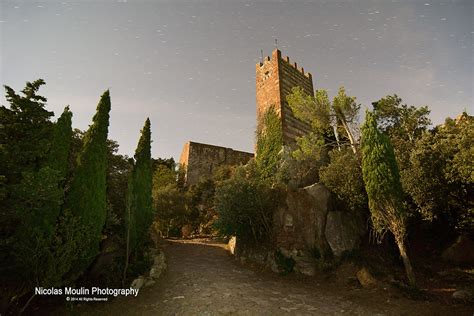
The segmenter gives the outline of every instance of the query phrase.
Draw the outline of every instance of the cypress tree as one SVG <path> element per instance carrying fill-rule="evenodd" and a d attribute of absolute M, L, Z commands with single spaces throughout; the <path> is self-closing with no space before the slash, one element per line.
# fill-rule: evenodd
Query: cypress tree
<path fill-rule="evenodd" d="M 135 153 L 135 162 L 129 178 L 127 191 L 126 224 L 126 256 L 122 282 L 125 282 L 129 261 L 130 253 L 134 250 L 140 251 L 146 243 L 149 229 L 153 220 L 152 197 L 152 172 L 151 149 L 151 139 L 150 120 L 147 118 L 140 137 Z"/>
<path fill-rule="evenodd" d="M 55 124 L 53 130 L 51 147 L 47 157 L 47 161 L 46 164 L 52 169 L 59 171 L 60 175 L 64 178 L 67 176 L 67 172 L 69 163 L 69 157 L 71 146 L 73 133 L 72 126 L 72 113 L 69 109 L 69 106 L 67 106 Z"/>
<path fill-rule="evenodd" d="M 133 192 L 134 204 L 132 208 L 135 210 L 135 218 L 137 238 L 137 246 L 139 247 L 143 246 L 147 239 L 148 231 L 153 220 L 152 201 L 152 180 L 151 157 L 151 138 L 150 121 L 148 117 L 141 132 L 141 136 L 135 153 L 135 165 L 132 176 L 133 176 Z"/>
<path fill-rule="evenodd" d="M 366 121 L 362 128 L 362 168 L 363 178 L 368 196 L 369 203 L 369 207 L 374 228 L 376 232 L 382 235 L 388 229 L 393 233 L 403 261 L 410 286 L 415 286 L 415 277 L 406 249 L 405 241 L 406 237 L 406 225 L 407 213 L 403 204 L 403 195 L 398 166 L 395 157 L 394 151 L 389 138 L 378 130 L 374 113 L 366 111 Z"/>
<path fill-rule="evenodd" d="M 60 207 L 63 202 L 64 196 L 63 184 L 67 174 L 70 149 L 72 138 L 72 112 L 69 111 L 69 107 L 66 107 L 56 123 L 53 125 L 52 132 L 51 146 L 45 160 L 44 166 L 35 176 L 38 182 L 36 188 L 29 188 L 32 190 L 44 191 L 44 186 L 49 183 L 51 189 L 49 190 L 51 198 L 43 203 L 43 210 L 36 215 L 41 218 L 41 222 L 46 226 L 45 239 L 48 245 L 52 242 L 55 227 L 60 211 Z M 41 185 L 42 180 L 45 184 Z M 48 263 L 53 265 L 53 262 Z"/>
<path fill-rule="evenodd" d="M 92 262 L 99 251 L 99 246 L 102 235 L 102 230 L 106 220 L 107 211 L 106 206 L 106 182 L 107 160 L 107 140 L 109 121 L 109 114 L 111 106 L 109 90 L 103 94 L 97 107 L 96 113 L 93 118 L 93 122 L 84 136 L 83 145 L 82 149 L 77 159 L 77 166 L 66 199 L 66 209 L 69 209 L 71 214 L 78 219 L 79 230 L 87 231 L 85 239 L 80 242 L 76 260 L 73 264 L 73 273 L 77 275 L 83 272 Z"/>
<path fill-rule="evenodd" d="M 127 194 L 126 204 L 125 221 L 125 227 L 126 231 L 125 236 L 126 245 L 125 262 L 122 280 L 122 284 L 124 287 L 127 274 L 128 267 L 131 250 L 135 248 L 137 237 L 135 217 L 135 200 L 133 184 L 133 180 L 134 178 L 133 173 L 134 169 L 130 174 L 128 179 Z"/>

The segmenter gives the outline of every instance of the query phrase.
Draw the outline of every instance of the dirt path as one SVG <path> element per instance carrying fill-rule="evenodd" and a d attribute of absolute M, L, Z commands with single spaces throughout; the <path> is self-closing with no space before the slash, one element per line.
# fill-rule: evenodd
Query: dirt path
<path fill-rule="evenodd" d="M 449 306 L 444 306 L 433 303 L 412 301 L 402 298 L 394 298 L 383 292 L 371 291 L 359 289 L 342 289 L 330 284 L 320 282 L 316 279 L 304 280 L 293 277 L 284 277 L 269 273 L 256 272 L 240 265 L 227 252 L 224 245 L 204 240 L 182 241 L 170 241 L 165 248 L 168 264 L 168 270 L 153 287 L 142 289 L 138 298 L 124 298 L 113 300 L 108 303 L 99 303 L 79 308 L 80 313 L 86 315 L 243 315 L 405 315 L 438 315 L 471 314 L 461 305 L 460 310 Z"/>

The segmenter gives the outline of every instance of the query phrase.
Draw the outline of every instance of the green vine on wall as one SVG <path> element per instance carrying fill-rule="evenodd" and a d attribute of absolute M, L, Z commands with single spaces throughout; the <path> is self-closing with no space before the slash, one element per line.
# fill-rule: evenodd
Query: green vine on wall
<path fill-rule="evenodd" d="M 277 170 L 280 158 L 280 154 L 283 146 L 283 138 L 282 125 L 280 117 L 277 113 L 274 106 L 272 106 L 265 112 L 257 129 L 256 163 L 263 179 L 270 179 L 273 177 Z"/>

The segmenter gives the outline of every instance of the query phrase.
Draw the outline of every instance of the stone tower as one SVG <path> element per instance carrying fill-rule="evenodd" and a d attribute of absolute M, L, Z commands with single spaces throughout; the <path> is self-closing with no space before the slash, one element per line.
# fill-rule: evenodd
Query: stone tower
<path fill-rule="evenodd" d="M 259 127 L 263 115 L 269 107 L 274 106 L 282 121 L 283 137 L 283 141 L 284 145 L 293 145 L 298 137 L 308 133 L 310 129 L 309 125 L 295 118 L 286 100 L 286 96 L 291 93 L 291 89 L 296 86 L 301 87 L 307 95 L 314 96 L 312 77 L 311 73 L 305 72 L 303 68 L 298 68 L 297 62 L 291 63 L 289 57 L 282 58 L 281 53 L 277 48 L 272 52 L 272 56 L 267 56 L 262 63 L 256 64 L 256 89 L 257 111 L 257 123 Z"/>

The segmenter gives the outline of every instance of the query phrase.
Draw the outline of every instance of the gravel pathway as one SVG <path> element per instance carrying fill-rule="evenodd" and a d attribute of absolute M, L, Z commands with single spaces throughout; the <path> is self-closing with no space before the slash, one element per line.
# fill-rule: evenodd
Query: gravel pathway
<path fill-rule="evenodd" d="M 387 293 L 359 289 L 337 288 L 334 284 L 292 277 L 285 277 L 270 273 L 256 272 L 237 263 L 225 249 L 225 245 L 205 240 L 177 240 L 168 242 L 165 251 L 168 265 L 168 269 L 153 287 L 142 289 L 137 298 L 123 298 L 112 300 L 108 303 L 99 303 L 79 308 L 80 314 L 87 315 L 236 315 L 413 315 L 445 315 L 464 314 L 465 310 L 456 312 L 452 307 L 439 305 L 435 303 L 413 301 L 402 298 L 390 298 Z"/>

